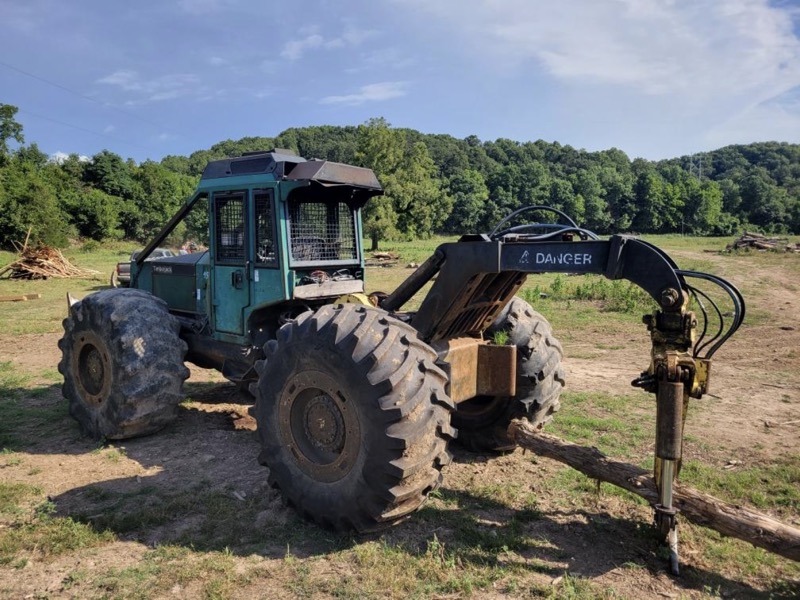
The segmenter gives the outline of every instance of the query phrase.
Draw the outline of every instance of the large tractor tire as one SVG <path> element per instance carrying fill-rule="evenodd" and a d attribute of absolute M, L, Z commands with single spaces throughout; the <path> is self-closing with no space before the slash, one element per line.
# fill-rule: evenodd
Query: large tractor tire
<path fill-rule="evenodd" d="M 453 423 L 459 432 L 459 444 L 470 450 L 480 452 L 502 452 L 514 449 L 515 443 L 506 430 L 512 419 L 527 418 L 536 428 L 542 428 L 560 408 L 559 398 L 565 382 L 562 360 L 563 354 L 561 344 L 554 336 L 547 320 L 522 299 L 514 297 L 487 331 L 488 336 L 502 330 L 508 334 L 508 343 L 517 346 L 517 376 L 515 397 L 496 397 L 482 396 L 458 404 L 457 409 L 453 416 Z"/>
<path fill-rule="evenodd" d="M 177 406 L 183 397 L 181 387 L 189 372 L 182 361 L 188 346 L 178 337 L 179 323 L 168 311 L 166 303 L 148 293 L 133 289 L 109 289 L 90 295 L 70 307 L 68 317 L 63 321 L 64 335 L 58 344 L 63 354 L 58 369 L 64 377 L 63 396 L 68 400 L 70 413 L 79 423 L 83 432 L 97 439 L 123 439 L 150 434 L 162 428 L 175 418 Z"/>
<path fill-rule="evenodd" d="M 265 360 L 256 363 L 259 380 L 252 388 L 257 397 L 255 411 L 262 448 L 259 461 L 269 468 L 269 481 L 303 515 L 333 530 L 367 532 L 385 528 L 417 509 L 441 481 L 441 468 L 451 460 L 446 444 L 456 435 L 450 424 L 451 401 L 445 391 L 446 375 L 434 364 L 436 353 L 417 338 L 416 330 L 377 309 L 353 304 L 324 306 L 315 312 L 307 312 L 278 330 L 277 339 L 265 344 Z"/>

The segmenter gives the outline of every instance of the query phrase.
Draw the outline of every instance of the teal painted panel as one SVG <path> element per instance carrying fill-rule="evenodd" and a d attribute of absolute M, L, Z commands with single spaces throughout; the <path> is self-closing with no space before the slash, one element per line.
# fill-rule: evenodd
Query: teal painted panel
<path fill-rule="evenodd" d="M 153 294 L 158 297 L 164 299 L 172 310 L 191 312 L 197 311 L 197 301 L 196 278 L 194 274 L 182 276 L 170 275 L 161 275 L 156 272 L 153 276 Z"/>
<path fill-rule="evenodd" d="M 243 317 L 245 308 L 250 304 L 249 280 L 244 266 L 233 266 L 215 265 L 213 272 L 213 278 L 214 298 L 213 302 L 215 315 L 215 330 L 240 335 L 244 333 L 244 322 Z"/>
<path fill-rule="evenodd" d="M 288 299 L 284 289 L 284 277 L 280 269 L 260 268 L 255 268 L 253 273 L 252 290 L 253 305 L 259 305 L 270 304 Z"/>

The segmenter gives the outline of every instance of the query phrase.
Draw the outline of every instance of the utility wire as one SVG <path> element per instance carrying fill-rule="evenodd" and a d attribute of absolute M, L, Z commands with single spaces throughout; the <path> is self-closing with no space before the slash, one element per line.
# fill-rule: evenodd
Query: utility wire
<path fill-rule="evenodd" d="M 27 110 L 19 109 L 20 113 L 25 114 L 71 128 L 87 133 L 106 138 L 122 143 L 148 151 L 153 152 L 154 148 L 149 148 L 136 143 L 100 132 L 95 131 L 52 118 L 37 114 Z"/>
<path fill-rule="evenodd" d="M 41 77 L 0 60 L 0 65 L 28 77 L 69 93 L 78 97 L 106 108 L 110 109 L 137 120 L 152 126 L 159 130 L 167 129 L 159 124 L 141 117 L 133 113 L 96 99 L 71 89 L 67 87 Z"/>

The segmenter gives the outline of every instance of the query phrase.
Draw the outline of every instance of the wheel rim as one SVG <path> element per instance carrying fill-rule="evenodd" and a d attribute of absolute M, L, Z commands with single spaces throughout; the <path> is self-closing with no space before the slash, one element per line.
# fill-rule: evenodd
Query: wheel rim
<path fill-rule="evenodd" d="M 347 475 L 355 464 L 361 443 L 360 428 L 355 408 L 339 385 L 327 374 L 316 371 L 308 371 L 295 375 L 284 388 L 279 410 L 280 433 L 283 442 L 290 450 L 300 469 L 315 480 L 326 482 L 336 481 Z"/>
<path fill-rule="evenodd" d="M 93 406 L 99 406 L 107 399 L 111 388 L 111 363 L 109 354 L 105 345 L 98 336 L 90 332 L 83 332 L 77 337 L 75 349 L 73 355 L 73 372 L 77 374 L 76 382 L 81 396 L 86 403 Z"/>

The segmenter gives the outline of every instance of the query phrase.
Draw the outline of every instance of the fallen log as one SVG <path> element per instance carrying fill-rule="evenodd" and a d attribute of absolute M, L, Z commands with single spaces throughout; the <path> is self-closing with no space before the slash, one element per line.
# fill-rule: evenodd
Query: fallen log
<path fill-rule="evenodd" d="M 677 482 L 673 491 L 674 505 L 687 519 L 731 537 L 740 539 L 779 555 L 800 562 L 800 530 L 749 508 L 731 504 Z M 654 505 L 658 500 L 658 493 L 651 473 L 639 467 L 610 459 L 595 448 L 587 448 L 535 430 L 527 421 L 514 420 L 509 427 L 509 433 L 521 447 L 531 450 L 537 454 L 565 463 L 591 478 L 610 483 L 642 497 Z"/>

